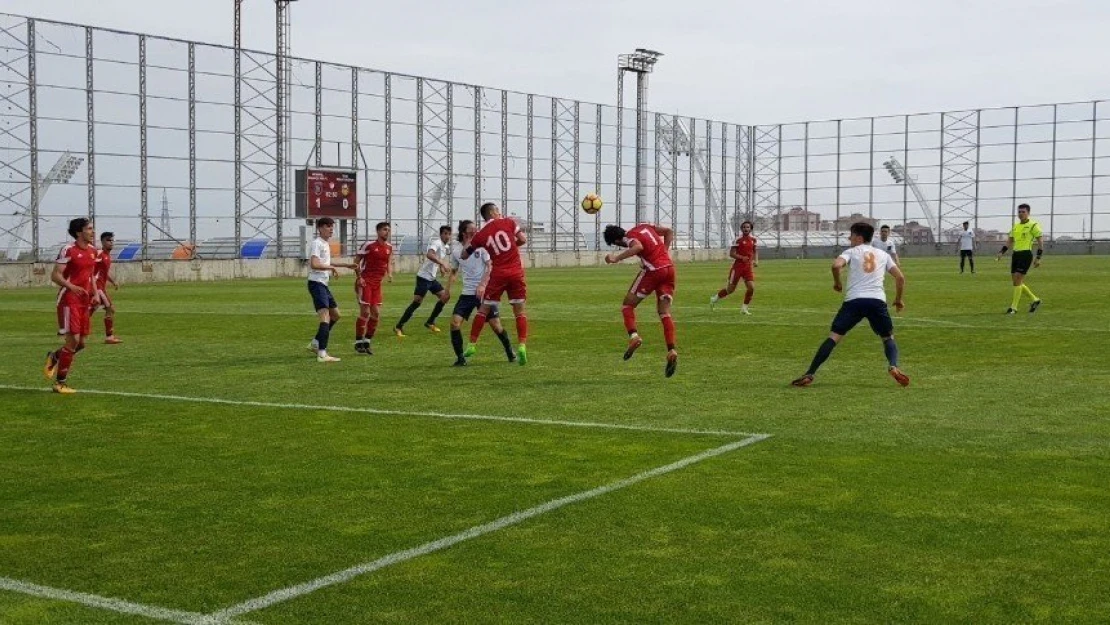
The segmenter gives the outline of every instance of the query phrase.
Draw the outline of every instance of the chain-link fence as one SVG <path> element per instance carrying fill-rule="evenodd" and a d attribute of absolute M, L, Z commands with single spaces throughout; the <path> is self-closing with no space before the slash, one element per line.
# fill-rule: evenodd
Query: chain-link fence
<path fill-rule="evenodd" d="M 66 224 L 73 216 L 92 215 L 99 231 L 113 231 L 129 258 L 237 258 L 246 254 L 300 256 L 303 220 L 294 217 L 293 171 L 309 165 L 357 170 L 360 218 L 345 227 L 347 243 L 363 240 L 377 221 L 391 220 L 401 253 L 415 253 L 442 225 L 473 217 L 481 201 L 498 201 L 531 232 L 531 253 L 601 248 L 600 231 L 607 222 L 629 225 L 635 216 L 636 122 L 634 110 L 295 58 L 290 60 L 280 106 L 277 58 L 268 53 L 0 14 L 0 239 L 9 261 L 48 260 L 66 239 Z M 1109 239 L 1110 109 L 1104 101 L 760 126 L 648 113 L 643 197 L 645 218 L 674 227 L 680 249 L 727 247 L 743 219 L 751 219 L 766 247 L 834 246 L 860 218 L 893 225 L 896 239 L 916 243 L 949 242 L 964 220 L 980 231 L 981 241 L 1008 230 L 1016 203 L 1028 202 L 1050 237 L 1058 241 Z M 598 216 L 583 214 L 577 203 L 588 192 L 599 193 L 607 203 Z"/>

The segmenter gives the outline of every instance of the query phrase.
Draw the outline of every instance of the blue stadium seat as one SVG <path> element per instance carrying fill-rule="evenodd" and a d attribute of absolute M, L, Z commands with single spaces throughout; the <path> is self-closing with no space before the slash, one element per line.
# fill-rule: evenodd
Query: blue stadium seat
<path fill-rule="evenodd" d="M 241 250 L 241 258 L 246 259 L 260 259 L 262 258 L 266 248 L 270 242 L 269 240 L 250 240 L 243 243 Z"/>
<path fill-rule="evenodd" d="M 119 251 L 116 257 L 116 261 L 133 261 L 142 249 L 142 243 L 128 243 L 121 249 Z"/>

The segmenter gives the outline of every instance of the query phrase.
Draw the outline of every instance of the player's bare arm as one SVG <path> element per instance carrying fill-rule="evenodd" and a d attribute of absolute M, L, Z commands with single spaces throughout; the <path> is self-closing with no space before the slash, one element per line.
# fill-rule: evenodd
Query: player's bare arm
<path fill-rule="evenodd" d="M 87 295 L 87 290 L 76 285 L 67 280 L 63 274 L 65 266 L 61 263 L 56 263 L 51 275 L 51 281 L 55 284 L 72 292 L 83 295 Z"/>
<path fill-rule="evenodd" d="M 663 237 L 664 247 L 671 250 L 674 237 L 674 232 L 671 228 L 663 226 L 655 226 L 656 232 Z"/>
<path fill-rule="evenodd" d="M 838 257 L 831 266 L 831 270 L 833 278 L 833 290 L 837 292 L 842 292 L 841 272 L 842 268 L 846 265 L 846 261 Z"/>
<path fill-rule="evenodd" d="M 729 257 L 736 261 L 740 261 L 744 259 L 739 253 L 738 246 L 732 246 L 729 250 Z"/>
<path fill-rule="evenodd" d="M 904 274 L 899 267 L 896 265 L 890 268 L 889 273 L 895 278 L 896 291 L 894 305 L 897 311 L 901 311 L 904 309 L 903 296 L 905 284 L 906 280 Z"/>
<path fill-rule="evenodd" d="M 753 248 L 753 254 L 752 263 L 754 267 L 758 267 L 759 257 L 758 247 L 754 247 L 756 248 Z"/>
<path fill-rule="evenodd" d="M 613 254 L 607 254 L 605 258 L 606 263 L 611 264 L 616 264 L 626 259 L 639 254 L 643 251 L 643 247 L 641 243 L 634 239 L 630 239 L 628 245 L 627 249 L 615 255 Z"/>
<path fill-rule="evenodd" d="M 1036 238 L 1037 250 L 1033 265 L 1034 269 L 1040 266 L 1041 260 L 1043 253 L 1044 248 L 1043 243 L 1043 236 L 1039 236 Z"/>

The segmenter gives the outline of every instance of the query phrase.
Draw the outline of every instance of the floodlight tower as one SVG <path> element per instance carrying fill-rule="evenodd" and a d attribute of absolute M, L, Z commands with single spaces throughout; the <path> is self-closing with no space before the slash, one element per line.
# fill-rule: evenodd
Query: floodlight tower
<path fill-rule="evenodd" d="M 936 242 L 941 242 L 941 232 L 937 218 L 930 207 L 926 198 L 914 179 L 908 175 L 906 169 L 895 157 L 891 156 L 889 160 L 883 162 L 884 167 L 896 183 L 906 185 L 914 195 L 921 209 L 931 228 L 936 234 Z"/>
<path fill-rule="evenodd" d="M 37 189 L 37 194 L 31 195 L 37 200 L 28 210 L 17 212 L 18 220 L 16 226 L 9 231 L 10 238 L 6 256 L 8 261 L 17 261 L 23 244 L 27 240 L 25 233 L 28 228 L 32 228 L 39 218 L 39 206 L 52 184 L 65 184 L 69 182 L 84 161 L 84 157 L 75 156 L 68 152 L 64 152 L 57 160 L 45 177 L 41 177 L 32 183 Z M 32 246 L 32 259 L 37 261 L 39 251 Z"/>
<path fill-rule="evenodd" d="M 646 215 L 647 125 L 645 119 L 645 109 L 647 105 L 648 85 L 648 76 L 663 53 L 638 47 L 634 53 L 619 55 L 618 60 L 618 110 L 623 111 L 623 78 L 626 71 L 634 72 L 637 76 L 636 129 L 636 168 L 635 187 L 636 191 L 635 214 L 636 223 L 642 222 Z M 618 126 L 622 125 L 624 120 L 618 120 Z"/>

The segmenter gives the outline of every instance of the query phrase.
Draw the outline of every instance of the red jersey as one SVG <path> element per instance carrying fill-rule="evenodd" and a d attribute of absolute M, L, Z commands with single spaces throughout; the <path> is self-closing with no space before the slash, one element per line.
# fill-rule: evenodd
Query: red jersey
<path fill-rule="evenodd" d="M 470 243 L 473 248 L 485 247 L 489 252 L 492 262 L 491 278 L 524 276 L 524 272 L 516 239 L 516 235 L 520 232 L 519 227 L 513 219 L 502 217 L 487 222 L 475 236 Z"/>
<path fill-rule="evenodd" d="M 756 238 L 750 235 L 743 235 L 738 238 L 733 247 L 737 248 L 737 255 L 748 259 L 746 260 L 736 260 L 737 263 L 744 264 L 751 264 L 754 257 L 757 242 Z"/>
<path fill-rule="evenodd" d="M 626 233 L 626 238 L 638 241 L 643 248 L 639 255 L 643 269 L 647 271 L 652 271 L 673 266 L 668 250 L 663 237 L 656 229 L 655 225 L 646 223 L 635 226 Z"/>
<path fill-rule="evenodd" d="M 95 275 L 95 286 L 96 290 L 101 291 L 105 290 L 107 283 L 109 273 L 112 263 L 110 252 L 101 250 L 97 252 L 97 257 Z"/>
<path fill-rule="evenodd" d="M 380 283 L 388 273 L 393 249 L 391 243 L 375 240 L 364 243 L 358 252 L 358 267 L 359 275 L 364 281 Z"/>
<path fill-rule="evenodd" d="M 82 248 L 75 243 L 65 246 L 58 255 L 56 263 L 64 266 L 63 273 L 64 278 L 74 285 L 85 289 L 87 294 L 83 296 L 64 288 L 59 291 L 59 302 L 75 305 L 87 305 L 94 290 L 94 274 L 96 273 L 97 261 L 100 252 L 92 246 Z"/>

